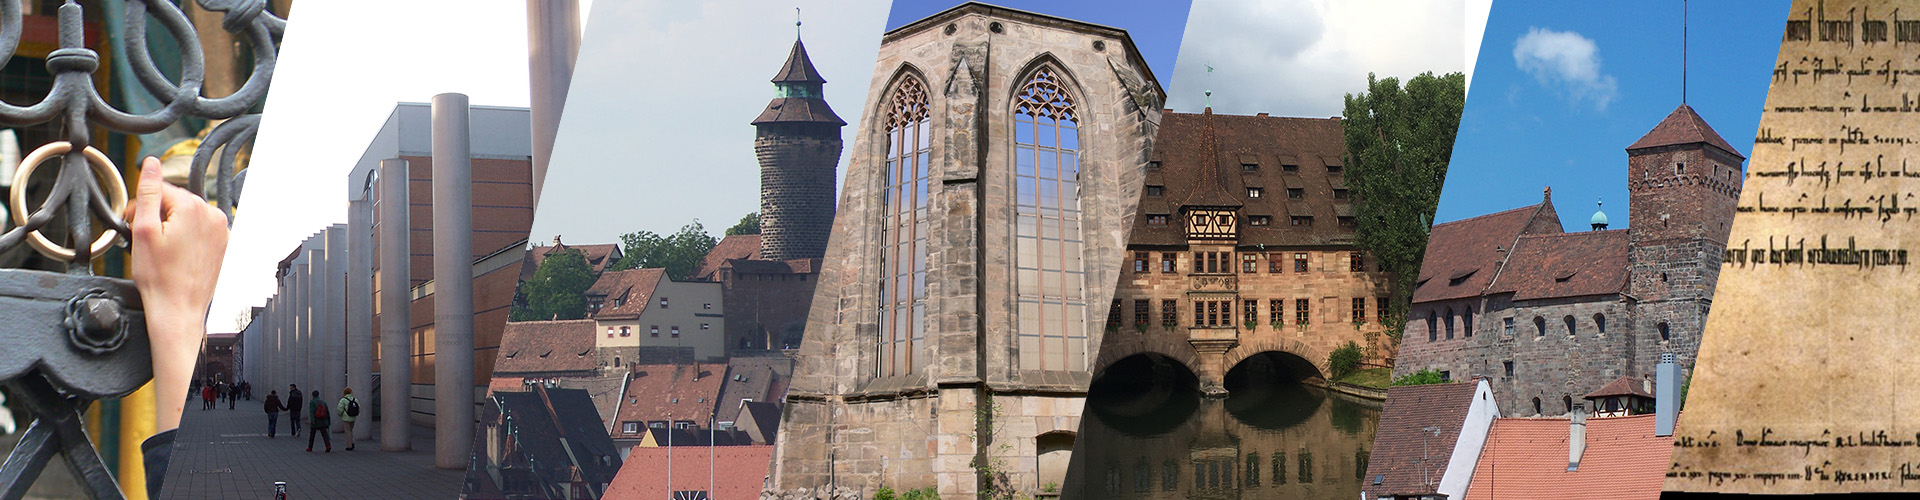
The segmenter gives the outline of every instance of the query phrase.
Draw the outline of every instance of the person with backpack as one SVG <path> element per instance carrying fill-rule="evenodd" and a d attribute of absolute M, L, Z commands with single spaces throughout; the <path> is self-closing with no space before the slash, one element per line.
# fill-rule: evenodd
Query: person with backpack
<path fill-rule="evenodd" d="M 285 409 L 280 400 L 276 391 L 270 391 L 269 395 L 265 398 L 264 409 L 269 418 L 269 438 L 274 438 L 277 433 L 277 424 L 279 413 Z"/>
<path fill-rule="evenodd" d="M 284 406 L 289 415 L 290 429 L 290 435 L 297 438 L 301 425 L 301 412 L 305 409 L 302 405 L 304 399 L 296 384 L 290 384 L 289 395 Z"/>
<path fill-rule="evenodd" d="M 312 399 L 308 404 L 307 413 L 312 417 L 309 426 L 309 440 L 306 452 L 312 452 L 313 438 L 317 435 L 323 439 L 326 447 L 325 452 L 331 452 L 331 439 L 329 430 L 331 425 L 330 412 L 328 407 L 321 398 L 321 393 L 315 389 L 312 393 Z"/>
<path fill-rule="evenodd" d="M 355 446 L 354 431 L 355 423 L 360 412 L 360 406 L 357 400 L 352 394 L 353 390 L 349 387 L 343 389 L 343 395 L 338 404 L 338 413 L 343 424 L 347 442 L 346 451 L 353 451 Z"/>

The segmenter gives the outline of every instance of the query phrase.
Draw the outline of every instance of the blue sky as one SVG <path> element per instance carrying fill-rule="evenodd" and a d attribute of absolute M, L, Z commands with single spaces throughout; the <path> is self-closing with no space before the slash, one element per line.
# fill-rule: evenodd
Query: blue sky
<path fill-rule="evenodd" d="M 1138 0 L 1116 1 L 1078 0 L 995 0 L 986 3 L 1118 28 L 1126 30 L 1162 85 L 1168 86 L 1190 7 L 1190 1 L 1148 1 Z M 890 30 L 965 3 L 964 0 L 894 0 L 885 25 Z"/>
<path fill-rule="evenodd" d="M 1682 103 L 1682 3 L 1671 0 L 1623 2 L 1496 2 L 1491 12 L 1436 220 L 1445 222 L 1539 203 L 1543 187 L 1552 186 L 1554 203 L 1567 230 L 1585 230 L 1599 197 L 1615 229 L 1627 226 L 1626 148 Z M 1687 102 L 1742 155 L 1750 154 L 1788 11 L 1788 1 L 1691 1 L 1688 23 Z"/>

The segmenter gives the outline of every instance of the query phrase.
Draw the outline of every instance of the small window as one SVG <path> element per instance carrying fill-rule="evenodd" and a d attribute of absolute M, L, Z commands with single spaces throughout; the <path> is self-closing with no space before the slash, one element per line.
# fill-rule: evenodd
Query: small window
<path fill-rule="evenodd" d="M 1145 186 L 1145 196 L 1155 197 L 1164 196 L 1164 186 L 1154 185 Z"/>
<path fill-rule="evenodd" d="M 1567 333 L 1570 337 L 1576 335 L 1576 322 L 1573 316 L 1568 315 L 1563 318 L 1563 321 L 1567 329 Z"/>
<path fill-rule="evenodd" d="M 1545 327 L 1546 323 L 1543 317 L 1535 316 L 1534 321 L 1536 328 L 1536 337 L 1544 337 L 1545 333 Z"/>
<path fill-rule="evenodd" d="M 1335 164 L 1330 164 L 1325 166 L 1328 173 L 1341 173 L 1343 170 L 1343 166 Z"/>
<path fill-rule="evenodd" d="M 1178 315 L 1177 308 L 1177 301 L 1173 299 L 1162 299 L 1161 306 L 1162 324 L 1169 327 L 1176 324 Z"/>
<path fill-rule="evenodd" d="M 1515 374 L 1513 361 L 1503 361 L 1504 371 L 1505 377 L 1509 379 L 1513 378 Z"/>
<path fill-rule="evenodd" d="M 1241 271 L 1248 274 L 1257 273 L 1257 263 L 1258 255 L 1254 253 L 1242 253 L 1241 258 L 1242 262 Z"/>
<path fill-rule="evenodd" d="M 1536 415 L 1543 414 L 1542 402 L 1541 399 L 1536 397 L 1532 399 L 1533 408 Z"/>
<path fill-rule="evenodd" d="M 607 338 L 614 338 L 615 332 L 613 326 L 606 327 L 606 332 Z"/>
<path fill-rule="evenodd" d="M 1168 224 L 1169 216 L 1165 214 L 1150 214 L 1147 221 L 1149 225 L 1160 226 L 1164 226 Z"/>
<path fill-rule="evenodd" d="M 1294 253 L 1294 272 L 1307 272 L 1309 267 L 1308 262 L 1308 253 Z"/>
<path fill-rule="evenodd" d="M 1287 188 L 1288 199 L 1299 200 L 1304 198 L 1304 188 Z"/>
<path fill-rule="evenodd" d="M 1503 318 L 1503 333 L 1505 337 L 1510 339 L 1514 336 L 1515 324 L 1514 318 L 1510 317 Z"/>
<path fill-rule="evenodd" d="M 1350 272 L 1364 272 L 1364 258 L 1362 253 L 1358 252 L 1350 252 Z"/>
<path fill-rule="evenodd" d="M 1451 340 L 1455 338 L 1454 315 L 1454 311 L 1449 307 L 1446 312 L 1444 328 L 1445 332 L 1445 338 Z"/>
<path fill-rule="evenodd" d="M 1438 315 L 1436 311 L 1430 311 L 1427 320 L 1427 331 L 1430 343 L 1438 340 Z"/>
<path fill-rule="evenodd" d="M 1161 161 L 1150 161 L 1147 166 L 1147 170 L 1157 170 L 1161 168 Z"/>
<path fill-rule="evenodd" d="M 1296 323 L 1300 325 L 1306 325 L 1310 323 L 1310 303 L 1309 299 L 1296 299 Z"/>
<path fill-rule="evenodd" d="M 1333 190 L 1333 194 L 1335 199 L 1340 200 L 1344 200 L 1349 198 L 1349 190 L 1342 188 L 1338 188 Z"/>
<path fill-rule="evenodd" d="M 1310 227 L 1312 224 L 1313 217 L 1309 216 L 1291 216 L 1291 222 L 1292 226 L 1301 227 Z"/>
<path fill-rule="evenodd" d="M 1296 164 L 1282 164 L 1282 168 L 1283 172 L 1296 172 L 1299 170 L 1299 166 Z"/>
<path fill-rule="evenodd" d="M 1250 327 L 1258 323 L 1258 300 L 1245 300 L 1242 308 L 1243 318 L 1243 322 Z"/>
<path fill-rule="evenodd" d="M 1259 167 L 1258 164 L 1252 163 L 1242 163 L 1242 168 L 1243 172 L 1257 172 Z"/>
<path fill-rule="evenodd" d="M 668 308 L 669 306 L 667 297 L 662 297 L 659 302 L 661 308 Z"/>
<path fill-rule="evenodd" d="M 1471 305 L 1468 305 L 1465 310 L 1462 319 L 1463 337 L 1470 338 L 1473 336 L 1474 329 L 1473 322 L 1473 317 L 1474 313 Z"/>
<path fill-rule="evenodd" d="M 1343 228 L 1357 228 L 1357 221 L 1354 217 L 1348 216 L 1342 216 L 1338 217 L 1338 225 Z"/>
<path fill-rule="evenodd" d="M 622 428 L 622 432 L 631 434 L 639 432 L 640 424 L 639 422 L 623 422 Z"/>
<path fill-rule="evenodd" d="M 710 324 L 708 323 L 701 323 L 700 328 L 702 330 L 710 330 Z"/>
<path fill-rule="evenodd" d="M 1133 268 L 1133 272 L 1140 273 L 1147 272 L 1147 264 L 1149 253 L 1147 252 L 1134 252 Z"/>
<path fill-rule="evenodd" d="M 1161 273 L 1173 273 L 1177 272 L 1177 267 L 1176 262 L 1177 258 L 1177 254 L 1173 253 L 1161 253 Z"/>
<path fill-rule="evenodd" d="M 1252 226 L 1271 226 L 1271 216 L 1256 215 L 1249 217 L 1249 224 Z"/>
<path fill-rule="evenodd" d="M 626 326 L 622 326 L 620 329 L 620 337 L 627 337 L 631 336 L 630 327 Z"/>
<path fill-rule="evenodd" d="M 703 309 L 711 310 L 713 308 L 713 304 L 711 303 L 706 303 L 704 304 L 703 305 Z"/>
<path fill-rule="evenodd" d="M 1665 322 L 1660 322 L 1657 326 L 1658 333 L 1661 341 L 1665 342 L 1671 340 L 1669 325 Z"/>
<path fill-rule="evenodd" d="M 1261 198 L 1263 193 L 1263 189 L 1261 188 L 1251 187 L 1247 189 L 1247 198 Z"/>
<path fill-rule="evenodd" d="M 1352 299 L 1352 318 L 1355 323 L 1364 323 L 1366 320 L 1365 298 L 1356 297 Z"/>
<path fill-rule="evenodd" d="M 671 338 L 680 338 L 680 330 L 678 326 L 671 326 Z"/>
<path fill-rule="evenodd" d="M 1440 373 L 1440 377 L 1443 382 L 1451 381 L 1450 372 L 1451 371 L 1443 370 Z"/>
<path fill-rule="evenodd" d="M 658 338 L 660 333 L 658 325 L 650 325 L 650 336 L 654 338 Z"/>
<path fill-rule="evenodd" d="M 1596 326 L 1597 334 L 1602 335 L 1606 334 L 1606 320 L 1604 315 L 1596 313 L 1593 317 Z"/>

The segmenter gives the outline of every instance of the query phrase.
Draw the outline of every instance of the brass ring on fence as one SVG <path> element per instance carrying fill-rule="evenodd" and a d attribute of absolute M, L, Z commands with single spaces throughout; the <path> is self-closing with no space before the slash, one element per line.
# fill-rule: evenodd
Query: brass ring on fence
<path fill-rule="evenodd" d="M 26 225 L 29 217 L 26 200 L 26 186 L 30 177 L 39 164 L 56 156 L 71 152 L 71 143 L 64 141 L 55 141 L 37 148 L 21 160 L 13 181 L 14 188 L 10 196 L 10 210 L 14 225 Z M 117 214 L 123 213 L 129 199 L 124 179 L 118 172 L 118 167 L 100 151 L 92 147 L 86 147 L 83 152 L 97 180 L 102 181 L 113 212 Z M 56 244 L 36 230 L 29 233 L 31 246 L 42 255 L 64 262 L 71 262 L 76 256 L 75 250 Z M 98 255 L 110 248 L 119 236 L 117 230 L 108 227 L 91 245 L 91 255 Z M 74 189 L 85 189 L 85 186 L 75 186 Z"/>

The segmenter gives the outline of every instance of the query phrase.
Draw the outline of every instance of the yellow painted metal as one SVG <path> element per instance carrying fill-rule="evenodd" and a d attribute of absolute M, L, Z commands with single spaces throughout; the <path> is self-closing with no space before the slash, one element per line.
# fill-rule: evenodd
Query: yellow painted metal
<path fill-rule="evenodd" d="M 149 498 L 144 481 L 145 475 L 141 444 L 149 437 L 156 433 L 155 410 L 156 405 L 154 384 L 150 381 L 139 389 L 121 399 L 118 478 L 122 491 L 129 499 Z"/>

